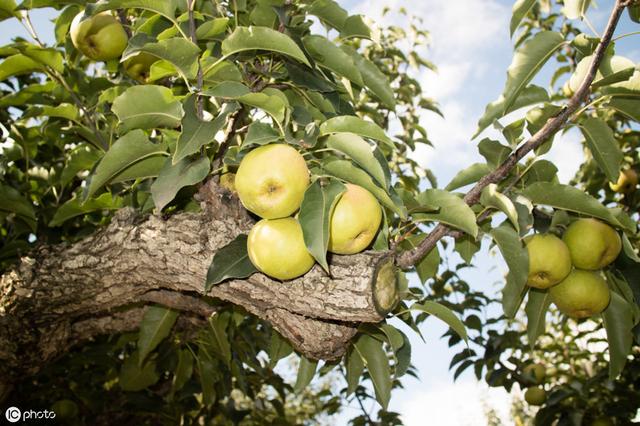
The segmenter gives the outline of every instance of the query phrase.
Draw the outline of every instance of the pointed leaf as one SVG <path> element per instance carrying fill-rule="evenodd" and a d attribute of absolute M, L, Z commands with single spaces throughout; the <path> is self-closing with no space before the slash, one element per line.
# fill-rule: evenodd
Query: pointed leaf
<path fill-rule="evenodd" d="M 550 292 L 532 288 L 528 291 L 528 299 L 525 307 L 525 311 L 527 318 L 527 333 L 530 347 L 533 349 L 538 336 L 544 333 L 545 327 L 545 319 L 547 311 L 551 303 Z"/>
<path fill-rule="evenodd" d="M 36 217 L 34 208 L 32 203 L 27 199 L 17 190 L 12 187 L 0 184 L 0 200 L 3 200 L 0 204 L 0 211 L 4 211 L 14 213 L 24 221 L 35 233 L 36 227 Z"/>
<path fill-rule="evenodd" d="M 146 311 L 140 324 L 139 336 L 137 346 L 139 353 L 139 366 L 142 366 L 146 358 L 158 345 L 158 344 L 168 336 L 178 316 L 178 312 L 174 310 L 161 306 L 150 306 Z"/>
<path fill-rule="evenodd" d="M 458 196 L 447 191 L 436 189 L 429 189 L 417 195 L 416 200 L 420 205 L 434 207 L 440 210 L 435 213 L 420 213 L 413 215 L 419 219 L 423 219 L 440 222 L 462 230 L 476 238 L 478 233 L 478 227 L 476 223 L 476 216 L 472 209 Z"/>
<path fill-rule="evenodd" d="M 278 361 L 290 355 L 293 351 L 293 349 L 287 340 L 280 336 L 280 334 L 272 330 L 270 344 L 268 352 L 269 358 L 269 364 L 270 368 L 274 368 L 277 365 Z"/>
<path fill-rule="evenodd" d="M 623 158 L 623 154 L 611 129 L 604 121 L 598 118 L 590 117 L 585 120 L 581 123 L 580 128 L 585 138 L 587 145 L 600 169 L 604 172 L 610 182 L 616 182 L 618 178 Z"/>
<path fill-rule="evenodd" d="M 129 88 L 123 93 L 115 99 L 112 108 L 113 112 L 117 115 L 121 124 L 123 131 L 135 129 L 148 129 L 160 127 L 165 127 L 174 128 L 179 125 L 183 116 L 183 111 L 181 103 L 177 100 L 170 89 L 165 87 L 154 85 L 137 85 Z"/>
<path fill-rule="evenodd" d="M 222 53 L 226 57 L 236 53 L 248 50 L 266 50 L 281 53 L 289 56 L 311 67 L 311 66 L 301 49 L 298 46 L 291 38 L 284 34 L 272 29 L 264 27 L 239 27 L 235 29 L 233 33 L 222 42 Z"/>
<path fill-rule="evenodd" d="M 211 342 L 215 351 L 226 364 L 228 366 L 230 366 L 231 358 L 231 349 L 228 336 L 226 330 L 226 321 L 220 315 L 216 315 L 209 319 L 209 320 Z"/>
<path fill-rule="evenodd" d="M 209 267 L 205 285 L 205 291 L 209 291 L 211 287 L 227 279 L 234 278 L 245 278 L 258 271 L 249 259 L 247 251 L 247 235 L 241 233 L 231 242 L 216 252 Z"/>
<path fill-rule="evenodd" d="M 480 201 L 481 204 L 486 207 L 491 207 L 503 212 L 512 223 L 517 232 L 520 232 L 517 211 L 512 201 L 505 195 L 497 191 L 497 184 L 490 184 L 484 188 L 481 194 Z"/>
<path fill-rule="evenodd" d="M 512 15 L 510 23 L 510 35 L 512 38 L 516 30 L 522 21 L 537 2 L 537 0 L 517 0 L 513 6 L 512 11 Z"/>
<path fill-rule="evenodd" d="M 317 360 L 311 360 L 301 355 L 298 371 L 297 378 L 294 387 L 294 392 L 299 393 L 303 391 L 311 382 L 315 374 L 318 362 Z"/>
<path fill-rule="evenodd" d="M 140 391 L 156 383 L 160 377 L 156 369 L 156 362 L 152 360 L 146 362 L 140 367 L 139 354 L 136 350 L 133 354 L 126 359 L 121 368 L 119 376 L 119 384 L 122 390 L 135 392 Z"/>
<path fill-rule="evenodd" d="M 415 303 L 409 308 L 412 310 L 416 310 L 430 314 L 438 318 L 444 322 L 466 342 L 468 341 L 467 332 L 463 322 L 447 307 L 439 303 L 432 301 L 425 301 L 420 303 Z"/>
<path fill-rule="evenodd" d="M 348 12 L 344 9 L 336 2 L 332 0 L 315 0 L 308 9 L 308 13 L 317 17 L 325 24 L 332 27 L 338 31 L 342 30 L 348 17 Z"/>
<path fill-rule="evenodd" d="M 99 163 L 91 180 L 86 197 L 89 198 L 99 189 L 128 168 L 147 158 L 166 154 L 166 146 L 163 144 L 155 144 L 150 142 L 145 133 L 141 130 L 135 130 L 126 134 L 117 140 L 106 153 Z"/>
<path fill-rule="evenodd" d="M 105 193 L 94 199 L 90 199 L 83 203 L 79 197 L 74 197 L 69 200 L 58 208 L 52 219 L 49 223 L 49 227 L 55 227 L 74 217 L 97 211 L 108 210 L 119 210 L 123 205 L 123 200 L 119 197 L 114 197 L 109 193 Z"/>
<path fill-rule="evenodd" d="M 379 341 L 368 335 L 361 335 L 355 342 L 355 348 L 363 360 L 369 372 L 374 388 L 376 399 L 383 409 L 387 408 L 390 398 L 392 384 L 392 380 L 389 365 L 389 361 L 385 352 L 382 347 L 382 342 Z"/>
<path fill-rule="evenodd" d="M 170 400 L 172 400 L 175 393 L 184 387 L 191 377 L 193 373 L 193 367 L 194 359 L 190 350 L 186 349 L 177 351 L 178 357 L 178 362 L 174 372 L 170 394 Z"/>
<path fill-rule="evenodd" d="M 264 145 L 278 141 L 281 137 L 280 133 L 269 124 L 258 122 L 252 122 L 249 126 L 245 137 L 240 148 L 244 149 L 256 145 Z"/>
<path fill-rule="evenodd" d="M 121 58 L 121 62 L 142 52 L 148 53 L 173 65 L 185 81 L 196 78 L 198 66 L 198 58 L 201 50 L 189 40 L 181 37 L 176 37 L 158 41 L 146 34 L 142 33 L 138 33 L 128 41 L 128 45 Z"/>
<path fill-rule="evenodd" d="M 206 178 L 210 170 L 210 162 L 208 156 L 204 155 L 194 160 L 184 158 L 174 165 L 171 158 L 167 158 L 165 163 L 156 180 L 151 186 L 151 192 L 156 209 L 159 212 L 169 203 L 174 199 L 180 189 L 184 187 L 193 185 L 200 182 Z"/>
<path fill-rule="evenodd" d="M 633 312 L 628 302 L 621 296 L 617 293 L 612 291 L 610 304 L 605 310 L 602 315 L 609 345 L 609 353 L 610 357 L 609 370 L 609 376 L 612 380 L 620 374 L 624 367 L 628 356 L 631 351 L 631 346 L 633 342 L 633 335 L 632 330 L 634 326 L 633 317 Z"/>
<path fill-rule="evenodd" d="M 360 86 L 364 85 L 362 77 L 352 58 L 332 42 L 323 36 L 317 35 L 311 35 L 303 38 L 303 42 L 305 47 L 311 56 L 315 59 L 317 63 L 338 75 L 344 77 Z"/>
<path fill-rule="evenodd" d="M 581 19 L 585 15 L 587 10 L 589 7 L 591 0 L 564 0 L 564 6 L 562 9 L 562 11 L 567 18 L 572 20 L 577 19 Z"/>
<path fill-rule="evenodd" d="M 502 302 L 505 315 L 510 318 L 514 317 L 522 301 L 525 292 L 529 266 L 528 254 L 526 250 L 523 246 L 518 234 L 512 227 L 505 223 L 490 232 L 499 249 L 509 269 L 506 284 L 502 292 Z"/>
<path fill-rule="evenodd" d="M 303 232 L 304 240 L 307 248 L 310 253 L 323 268 L 329 273 L 329 266 L 326 260 L 326 256 L 329 240 L 329 228 L 331 215 L 340 197 L 346 188 L 341 182 L 331 179 L 328 184 L 323 186 L 319 179 L 307 188 L 300 208 L 299 219 Z"/>
<path fill-rule="evenodd" d="M 341 48 L 345 53 L 349 55 L 358 69 L 362 77 L 365 86 L 388 108 L 393 110 L 395 107 L 395 96 L 390 84 L 388 77 L 372 62 L 361 55 L 352 47 L 348 45 L 342 45 Z M 348 19 L 355 18 L 362 18 L 353 16 Z"/>
<path fill-rule="evenodd" d="M 514 57 L 507 73 L 507 80 L 503 94 L 505 99 L 503 107 L 503 115 L 509 110 L 524 89 L 546 62 L 552 57 L 555 52 L 566 43 L 563 36 L 559 33 L 550 31 L 542 31 L 537 34 L 522 46 L 516 50 Z"/>
<path fill-rule="evenodd" d="M 364 361 L 362 357 L 358 351 L 354 347 L 348 351 L 346 357 L 346 376 L 347 386 L 346 397 L 354 393 L 359 383 L 361 377 L 364 370 Z"/>
<path fill-rule="evenodd" d="M 451 181 L 444 189 L 447 191 L 451 191 L 465 186 L 476 182 L 482 177 L 487 174 L 491 171 L 490 167 L 486 164 L 482 163 L 475 163 L 465 169 L 461 170 Z"/>
<path fill-rule="evenodd" d="M 320 125 L 320 135 L 322 136 L 334 133 L 348 132 L 356 134 L 363 137 L 373 139 L 384 143 L 391 148 L 394 148 L 393 143 L 390 138 L 386 135 L 385 131 L 376 124 L 370 121 L 367 121 L 358 117 L 346 115 L 347 116 L 336 116 L 326 121 Z"/>
<path fill-rule="evenodd" d="M 381 187 L 386 188 L 389 186 L 383 166 L 387 168 L 387 163 L 380 163 L 374 156 L 373 151 L 373 147 L 358 135 L 351 133 L 336 133 L 329 136 L 326 141 L 326 146 L 342 153 L 346 155 L 374 178 Z"/>

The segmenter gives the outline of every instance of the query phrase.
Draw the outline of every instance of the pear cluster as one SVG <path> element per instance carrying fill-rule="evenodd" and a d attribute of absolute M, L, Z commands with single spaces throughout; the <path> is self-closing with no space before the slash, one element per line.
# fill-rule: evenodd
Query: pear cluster
<path fill-rule="evenodd" d="M 87 57 L 95 61 L 107 61 L 120 58 L 128 44 L 128 36 L 122 24 L 109 12 L 105 11 L 89 17 L 84 18 L 84 11 L 77 14 L 70 25 L 70 37 L 74 47 Z M 150 73 L 151 65 L 159 59 L 145 52 L 141 52 L 126 59 L 123 64 L 125 73 L 135 80 L 141 83 L 146 83 Z"/>
<path fill-rule="evenodd" d="M 543 405 L 546 400 L 546 391 L 544 390 L 543 383 L 546 377 L 546 370 L 544 366 L 540 364 L 532 364 L 527 365 L 523 370 L 522 375 L 525 382 L 530 385 L 524 393 L 525 401 L 530 405 L 537 406 Z"/>
<path fill-rule="evenodd" d="M 622 248 L 621 238 L 613 228 L 599 220 L 588 218 L 575 220 L 568 228 L 561 239 L 552 234 L 536 234 L 527 241 L 527 248 L 529 259 L 529 272 L 527 284 L 531 287 L 549 291 L 551 299 L 561 312 L 573 318 L 586 318 L 602 312 L 608 305 L 610 300 L 610 288 L 600 271 L 616 259 Z"/>
<path fill-rule="evenodd" d="M 233 185 L 244 207 L 263 219 L 252 227 L 248 237 L 247 246 L 248 255 L 255 267 L 265 274 L 280 280 L 288 280 L 303 275 L 311 269 L 315 261 L 307 249 L 304 239 L 302 227 L 296 218 L 291 216 L 298 211 L 302 203 L 306 190 L 310 183 L 310 174 L 305 161 L 301 154 L 291 146 L 284 144 L 270 144 L 253 149 L 242 160 L 237 171 Z M 328 251 L 340 254 L 352 254 L 363 250 L 373 241 L 382 220 L 382 209 L 372 193 L 357 185 L 347 184 L 346 189 L 336 204 L 329 222 L 329 231 Z"/>

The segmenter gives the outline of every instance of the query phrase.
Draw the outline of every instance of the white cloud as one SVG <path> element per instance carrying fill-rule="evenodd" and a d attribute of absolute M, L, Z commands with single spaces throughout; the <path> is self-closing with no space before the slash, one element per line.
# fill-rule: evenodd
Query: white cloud
<path fill-rule="evenodd" d="M 584 155 L 581 143 L 582 137 L 579 132 L 575 128 L 564 134 L 561 133 L 557 134 L 552 148 L 544 158 L 554 163 L 558 169 L 558 177 L 561 183 L 567 184 L 574 176 L 584 160 Z"/>
<path fill-rule="evenodd" d="M 411 394 L 401 405 L 402 418 L 406 426 L 422 426 L 426 424 L 444 426 L 473 426 L 486 423 L 486 415 L 487 409 L 492 408 L 504 424 L 509 424 L 510 417 L 509 413 L 511 400 L 511 396 L 502 388 L 491 388 L 473 381 L 466 381 L 454 383 L 442 382 L 429 384 L 429 388 L 424 391 Z"/>

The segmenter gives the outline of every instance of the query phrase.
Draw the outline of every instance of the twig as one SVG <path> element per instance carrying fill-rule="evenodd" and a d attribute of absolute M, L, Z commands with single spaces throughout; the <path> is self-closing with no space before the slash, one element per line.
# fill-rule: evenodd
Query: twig
<path fill-rule="evenodd" d="M 222 165 L 223 159 L 226 152 L 231 142 L 235 136 L 237 132 L 237 127 L 241 120 L 241 113 L 244 114 L 244 107 L 231 114 L 227 123 L 224 133 L 224 137 L 217 151 L 214 156 L 212 163 L 212 169 L 214 170 L 219 169 Z M 215 176 L 214 179 L 218 180 L 218 176 Z"/>
<path fill-rule="evenodd" d="M 477 203 L 484 188 L 490 184 L 499 182 L 504 179 L 522 158 L 545 142 L 566 124 L 570 117 L 587 98 L 590 92 L 590 86 L 594 78 L 615 30 L 620 17 L 625 7 L 629 4 L 629 0 L 617 0 L 611 14 L 603 36 L 595 50 L 588 72 L 580 86 L 563 110 L 554 117 L 548 120 L 545 125 L 506 159 L 497 169 L 486 175 L 467 193 L 463 199 L 467 205 L 473 205 Z M 436 243 L 450 232 L 450 228 L 442 224 L 438 224 L 419 245 L 412 249 L 400 253 L 396 259 L 397 265 L 404 269 L 408 269 L 417 263 L 431 250 L 435 247 Z"/>
<path fill-rule="evenodd" d="M 198 57 L 197 64 L 198 64 L 196 90 L 196 106 L 198 118 L 202 120 L 203 118 L 203 99 L 201 95 L 203 84 L 203 73 L 200 61 L 200 57 Z M 189 28 L 191 41 L 197 46 L 198 42 L 196 34 L 196 29 L 194 17 L 194 10 L 195 0 L 187 0 L 188 4 L 188 10 Z"/>

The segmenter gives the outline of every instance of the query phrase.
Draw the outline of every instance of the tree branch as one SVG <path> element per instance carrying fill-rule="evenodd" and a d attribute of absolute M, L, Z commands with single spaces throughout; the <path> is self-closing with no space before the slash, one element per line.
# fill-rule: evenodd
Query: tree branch
<path fill-rule="evenodd" d="M 498 183 L 508 176 L 510 172 L 522 158 L 545 142 L 566 124 L 570 117 L 587 98 L 590 92 L 590 86 L 596 75 L 599 66 L 603 58 L 624 8 L 629 4 L 628 0 L 617 0 L 611 14 L 603 36 L 596 48 L 588 72 L 580 86 L 563 110 L 557 115 L 549 119 L 541 129 L 515 151 L 496 169 L 479 180 L 473 188 L 467 193 L 463 199 L 470 206 L 477 203 L 484 188 L 492 183 Z M 450 232 L 450 228 L 442 224 L 438 224 L 419 245 L 412 249 L 399 254 L 396 259 L 396 264 L 403 269 L 407 269 L 415 265 L 430 251 L 434 248 L 438 241 Z"/>
<path fill-rule="evenodd" d="M 198 68 L 197 73 L 196 94 L 197 98 L 196 102 L 197 114 L 202 121 L 203 117 L 203 99 L 201 95 L 203 84 L 203 73 L 202 68 L 200 62 L 200 57 L 198 57 L 197 64 Z M 196 29 L 194 15 L 194 10 L 195 0 L 187 0 L 188 6 L 188 10 L 189 28 L 191 41 L 197 46 L 198 42 L 196 34 Z"/>

